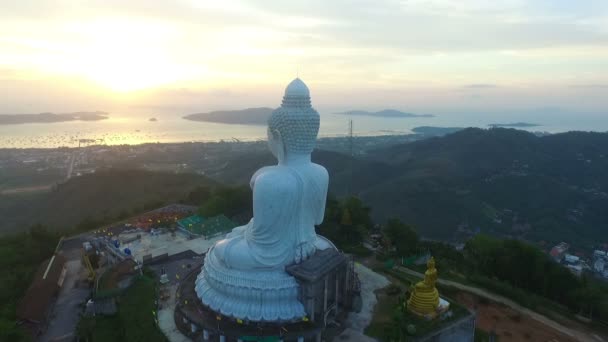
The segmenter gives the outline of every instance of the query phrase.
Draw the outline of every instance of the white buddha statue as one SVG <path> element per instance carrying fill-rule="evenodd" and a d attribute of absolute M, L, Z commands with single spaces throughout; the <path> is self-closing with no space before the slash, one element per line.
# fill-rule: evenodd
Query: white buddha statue
<path fill-rule="evenodd" d="M 208 251 L 203 268 L 196 281 L 196 291 L 203 304 L 227 316 L 254 321 L 286 321 L 298 319 L 305 315 L 304 307 L 298 300 L 298 286 L 294 278 L 284 271 L 285 266 L 301 262 L 314 254 L 317 249 L 334 248 L 331 242 L 315 234 L 315 226 L 323 222 L 329 175 L 325 168 L 311 162 L 311 153 L 314 148 L 319 128 L 319 115 L 311 106 L 308 87 L 297 77 L 286 88 L 282 105 L 272 113 L 268 123 L 268 141 L 270 149 L 278 161 L 278 165 L 263 167 L 254 174 L 250 183 L 253 193 L 253 217 L 247 225 L 236 228 Z"/>

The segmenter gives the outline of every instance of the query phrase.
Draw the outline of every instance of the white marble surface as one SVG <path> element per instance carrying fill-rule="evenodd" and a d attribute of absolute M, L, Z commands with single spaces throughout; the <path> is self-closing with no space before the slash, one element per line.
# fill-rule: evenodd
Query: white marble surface
<path fill-rule="evenodd" d="M 275 110 L 269 119 L 268 132 L 269 149 L 277 159 L 277 164 L 261 168 L 252 176 L 250 184 L 253 192 L 253 217 L 247 225 L 235 228 L 226 238 L 219 241 L 209 250 L 203 268 L 196 281 L 196 292 L 204 304 L 227 316 L 254 321 L 288 321 L 301 319 L 305 314 L 304 307 L 298 300 L 298 283 L 284 271 L 285 266 L 300 262 L 311 256 L 317 249 L 330 248 L 331 244 L 316 236 L 315 227 L 323 221 L 329 177 L 326 169 L 322 166 L 311 162 L 310 155 L 314 148 L 319 127 L 319 114 L 310 105 L 310 90 L 300 79 L 296 79 L 287 86 L 281 107 Z"/>

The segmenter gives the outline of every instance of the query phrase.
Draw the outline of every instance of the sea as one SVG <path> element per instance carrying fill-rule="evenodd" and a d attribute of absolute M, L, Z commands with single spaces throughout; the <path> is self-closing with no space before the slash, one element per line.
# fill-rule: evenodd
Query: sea
<path fill-rule="evenodd" d="M 80 121 L 7 125 L 0 125 L 0 148 L 41 148 L 78 147 L 80 139 L 89 139 L 88 143 L 111 145 L 155 143 L 234 141 L 251 141 L 266 139 L 266 126 L 228 124 L 192 121 L 183 119 L 184 113 L 174 113 L 170 111 L 161 113 L 143 113 L 124 110 L 109 113 L 109 119 L 97 121 Z M 432 117 L 415 117 L 403 118 L 360 116 L 348 116 L 329 111 L 319 110 L 321 118 L 319 137 L 334 137 L 347 136 L 349 132 L 349 120 L 353 120 L 353 133 L 357 136 L 366 136 L 412 134 L 412 129 L 421 126 L 446 127 L 475 127 L 488 128 L 490 124 L 499 123 L 527 122 L 539 124 L 539 126 L 517 128 L 535 132 L 557 133 L 574 130 L 608 132 L 608 116 L 600 115 L 548 115 L 533 116 L 526 114 L 513 115 L 508 112 L 489 115 L 481 113 L 453 113 L 439 114 Z M 149 121 L 153 117 L 157 121 Z"/>

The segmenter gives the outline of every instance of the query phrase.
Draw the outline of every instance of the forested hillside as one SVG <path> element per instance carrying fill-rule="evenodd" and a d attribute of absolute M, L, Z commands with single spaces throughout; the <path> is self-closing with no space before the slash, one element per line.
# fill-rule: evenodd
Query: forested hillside
<path fill-rule="evenodd" d="M 359 188 L 360 195 L 374 210 L 375 218 L 397 217 L 416 226 L 423 235 L 440 238 L 447 238 L 483 231 L 498 235 L 548 241 L 567 240 L 573 243 L 586 244 L 607 240 L 606 231 L 608 227 L 608 194 L 608 133 L 596 133 L 572 132 L 542 137 L 512 129 L 474 129 L 470 128 L 441 138 L 434 138 L 375 151 L 370 157 L 378 161 L 390 164 L 398 176 L 379 180 L 374 186 Z"/>
<path fill-rule="evenodd" d="M 373 208 L 372 217 L 380 223 L 394 217 L 414 225 L 421 235 L 428 238 L 465 240 L 479 231 L 501 236 L 551 242 L 565 240 L 578 245 L 598 243 L 598 239 L 607 239 L 605 230 L 608 224 L 608 171 L 608 133 L 572 132 L 541 137 L 527 132 L 513 129 L 478 129 L 470 128 L 449 135 L 381 149 L 364 156 L 357 156 L 353 161 L 346 155 L 320 150 L 313 152 L 313 161 L 325 166 L 330 174 L 330 192 L 337 196 L 342 196 L 350 192 L 359 196 Z M 275 162 L 270 153 L 246 154 L 235 154 L 223 169 L 210 176 L 223 182 L 246 184 L 256 168 Z"/>
<path fill-rule="evenodd" d="M 199 186 L 210 185 L 215 183 L 206 177 L 193 174 L 178 174 L 151 172 L 140 170 L 106 170 L 92 174 L 74 178 L 57 186 L 52 191 L 43 193 L 6 195 L 0 197 L 0 229 L 1 233 L 24 231 L 31 225 L 40 223 L 54 230 L 67 231 L 87 218 L 104 221 L 127 217 L 133 214 L 182 200 L 192 191 Z"/>
<path fill-rule="evenodd" d="M 485 130 L 469 128 L 446 136 L 383 148 L 353 159 L 341 153 L 319 150 L 313 152 L 313 161 L 325 166 L 330 173 L 330 193 L 337 197 L 352 194 L 358 196 L 373 209 L 371 215 L 378 223 L 395 217 L 413 225 L 421 236 L 428 238 L 464 241 L 478 232 L 548 243 L 564 240 L 581 247 L 607 242 L 608 212 L 608 133 L 573 132 L 540 137 L 524 131 L 498 128 Z M 21 194 L 0 197 L 1 228 L 4 232 L 22 230 L 35 223 L 40 223 L 63 230 L 80 222 L 85 218 L 112 218 L 123 217 L 143 209 L 181 200 L 197 187 L 218 181 L 230 185 L 248 185 L 251 175 L 260 167 L 277 163 L 269 152 L 243 152 L 230 152 L 207 177 L 191 174 L 175 174 L 128 170 L 104 171 L 70 180 L 50 192 L 33 195 Z"/>

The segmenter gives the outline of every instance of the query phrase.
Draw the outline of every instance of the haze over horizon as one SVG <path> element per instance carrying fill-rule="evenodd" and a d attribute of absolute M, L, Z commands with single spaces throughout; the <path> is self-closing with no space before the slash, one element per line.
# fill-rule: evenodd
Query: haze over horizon
<path fill-rule="evenodd" d="M 513 112 L 536 113 L 541 116 L 581 114 L 600 118 L 608 103 L 608 2 L 600 0 L 590 1 L 446 1 L 305 1 L 300 2 L 206 1 L 91 1 L 74 3 L 70 1 L 0 1 L 0 113 L 64 112 L 99 109 L 112 112 L 116 108 L 188 111 L 274 106 L 288 81 L 298 75 L 310 86 L 315 106 L 327 109 L 375 109 L 394 108 L 422 114 L 497 113 Z"/>

